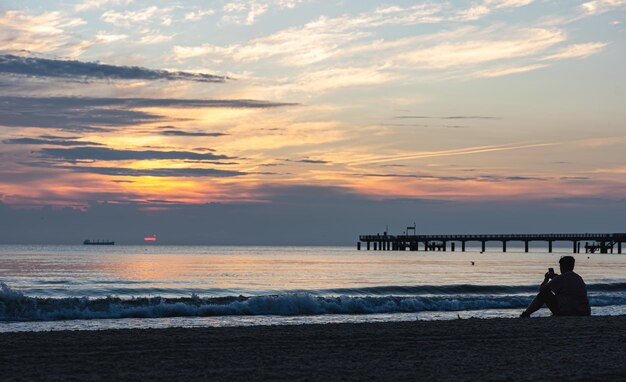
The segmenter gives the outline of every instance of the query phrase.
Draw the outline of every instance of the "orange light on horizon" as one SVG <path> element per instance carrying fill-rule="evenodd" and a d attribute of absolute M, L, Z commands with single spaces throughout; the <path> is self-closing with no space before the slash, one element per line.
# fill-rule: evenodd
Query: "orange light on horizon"
<path fill-rule="evenodd" d="M 155 233 L 154 235 L 146 237 L 145 236 L 143 240 L 147 242 L 153 242 L 157 241 L 157 238 Z"/>

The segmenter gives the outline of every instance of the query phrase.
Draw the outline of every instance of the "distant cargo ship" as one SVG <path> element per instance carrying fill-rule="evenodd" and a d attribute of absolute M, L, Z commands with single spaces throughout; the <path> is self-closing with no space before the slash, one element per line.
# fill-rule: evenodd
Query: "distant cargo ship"
<path fill-rule="evenodd" d="M 104 240 L 92 240 L 86 239 L 88 240 L 84 240 L 83 245 L 114 245 L 115 243 L 114 241 Z"/>

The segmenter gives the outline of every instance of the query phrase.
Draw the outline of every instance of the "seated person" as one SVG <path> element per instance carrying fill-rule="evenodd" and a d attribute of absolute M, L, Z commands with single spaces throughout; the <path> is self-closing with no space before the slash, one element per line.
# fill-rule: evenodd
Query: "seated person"
<path fill-rule="evenodd" d="M 544 280 L 541 285 L 539 293 L 527 308 L 521 315 L 521 317 L 528 317 L 546 304 L 554 316 L 589 316 L 591 313 L 587 293 L 586 286 L 582 278 L 577 273 L 573 272 L 575 260 L 572 256 L 564 256 L 559 260 L 561 275 L 557 275 L 552 272 L 546 273 Z"/>

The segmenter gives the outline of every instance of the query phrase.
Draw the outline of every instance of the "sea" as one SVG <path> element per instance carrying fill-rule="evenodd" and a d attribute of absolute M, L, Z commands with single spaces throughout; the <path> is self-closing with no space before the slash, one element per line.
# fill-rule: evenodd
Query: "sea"
<path fill-rule="evenodd" d="M 531 300 L 549 267 L 557 271 L 560 256 L 571 255 L 571 248 L 556 248 L 552 254 L 538 247 L 525 254 L 522 248 L 510 248 L 505 254 L 495 247 L 481 253 L 479 248 L 470 248 L 465 252 L 358 251 L 352 247 L 291 247 L 141 246 L 25 245 L 0 245 L 0 332 L 31 331 L 190 327 L 217 327 L 462 319 L 479 318 L 517 317 Z M 626 315 L 626 254 L 575 254 L 576 270 L 586 281 L 593 315 Z M 550 313 L 544 308 L 536 314 L 547 317 Z"/>

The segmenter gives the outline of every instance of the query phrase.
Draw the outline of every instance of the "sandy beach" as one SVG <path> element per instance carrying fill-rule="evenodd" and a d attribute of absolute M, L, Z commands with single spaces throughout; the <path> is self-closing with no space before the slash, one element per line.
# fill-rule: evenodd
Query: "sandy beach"
<path fill-rule="evenodd" d="M 105 380 L 161 381 L 219 380 L 232 381 L 280 380 L 322 380 L 326 381 L 373 380 L 618 380 L 626 377 L 626 316 L 609 317 L 506 319 L 387 323 L 224 328 L 11 333 L 0 334 L 0 380 L 98 381 Z"/>

